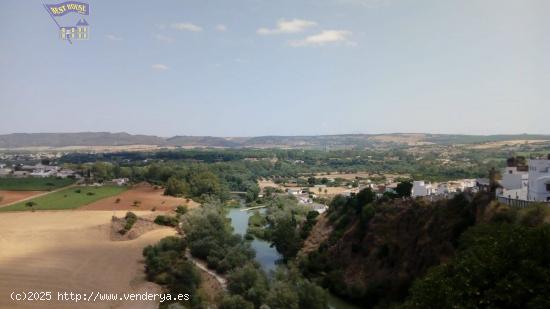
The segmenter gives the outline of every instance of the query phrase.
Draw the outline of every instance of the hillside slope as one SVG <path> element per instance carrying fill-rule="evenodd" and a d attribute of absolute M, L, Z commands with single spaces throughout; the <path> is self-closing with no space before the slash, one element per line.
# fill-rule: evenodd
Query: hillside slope
<path fill-rule="evenodd" d="M 374 206 L 374 214 L 366 215 L 364 210 L 359 212 L 351 206 L 350 202 L 332 205 L 327 217 L 334 229 L 329 238 L 315 249 L 310 247 L 317 241 L 307 240 L 309 254 L 302 256 L 300 262 L 306 276 L 320 280 L 323 285 L 339 295 L 366 307 L 390 303 L 403 300 L 412 282 L 426 272 L 429 267 L 440 264 L 453 256 L 460 235 L 469 227 L 475 224 L 477 218 L 489 202 L 487 198 L 481 196 L 474 198 L 461 195 L 452 200 L 432 203 L 417 201 L 407 201 L 397 200 L 379 203 Z M 318 225 L 326 224 L 323 220 L 319 220 Z M 315 227 L 310 239 L 315 232 Z"/>

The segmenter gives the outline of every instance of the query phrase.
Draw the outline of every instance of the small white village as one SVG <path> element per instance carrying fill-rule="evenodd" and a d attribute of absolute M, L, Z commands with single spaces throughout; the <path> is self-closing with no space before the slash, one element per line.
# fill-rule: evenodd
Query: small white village
<path fill-rule="evenodd" d="M 526 207 L 533 203 L 550 202 L 550 154 L 546 158 L 542 157 L 538 158 L 528 159 L 526 163 L 512 158 L 507 161 L 507 167 L 502 169 L 498 187 L 496 191 L 496 197 L 501 202 L 513 206 Z M 441 183 L 430 183 L 423 181 L 414 181 L 411 197 L 425 197 L 446 195 L 467 190 L 482 190 L 490 185 L 488 179 L 465 179 L 463 180 Z"/>

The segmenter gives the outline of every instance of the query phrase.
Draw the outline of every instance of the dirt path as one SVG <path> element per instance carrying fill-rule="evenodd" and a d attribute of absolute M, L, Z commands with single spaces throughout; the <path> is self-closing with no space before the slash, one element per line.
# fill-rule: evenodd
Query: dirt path
<path fill-rule="evenodd" d="M 69 188 L 77 186 L 76 184 L 72 184 L 72 185 L 67 186 L 50 191 L 43 192 L 43 193 L 31 196 L 15 201 L 11 202 L 6 204 L 0 205 L 0 207 L 5 207 L 22 202 L 30 200 L 43 196 L 53 193 Z"/>
<path fill-rule="evenodd" d="M 186 257 L 190 260 L 201 270 L 207 273 L 211 276 L 215 278 L 217 280 L 224 290 L 227 290 L 227 279 L 224 277 L 218 274 L 214 271 L 210 270 L 204 262 L 197 259 L 191 256 L 191 255 L 188 250 L 186 253 Z"/>

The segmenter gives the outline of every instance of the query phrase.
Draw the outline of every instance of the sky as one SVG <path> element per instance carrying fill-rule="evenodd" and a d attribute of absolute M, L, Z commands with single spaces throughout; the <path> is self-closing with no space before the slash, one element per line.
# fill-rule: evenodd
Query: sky
<path fill-rule="evenodd" d="M 239 136 L 410 132 L 472 134 L 550 133 L 550 1 L 544 0 L 170 0 L 163 1 L 90 0 L 90 16 L 80 16 L 73 13 L 57 19 L 61 25 L 74 25 L 79 18 L 85 18 L 90 26 L 90 40 L 69 42 L 60 39 L 59 30 L 39 0 L 1 0 L 0 5 L 0 134 L 20 132 L 63 132 L 104 131 L 165 136 L 182 135 Z"/>

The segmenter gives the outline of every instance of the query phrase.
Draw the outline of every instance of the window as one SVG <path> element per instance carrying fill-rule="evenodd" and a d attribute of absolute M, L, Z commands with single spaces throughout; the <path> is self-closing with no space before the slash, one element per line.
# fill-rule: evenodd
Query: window
<path fill-rule="evenodd" d="M 550 183 L 547 183 L 546 185 L 546 189 L 549 193 L 550 191 Z"/>

